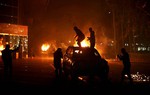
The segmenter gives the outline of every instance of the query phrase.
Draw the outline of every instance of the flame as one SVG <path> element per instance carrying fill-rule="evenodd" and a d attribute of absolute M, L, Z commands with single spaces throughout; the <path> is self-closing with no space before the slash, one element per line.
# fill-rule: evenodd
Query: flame
<path fill-rule="evenodd" d="M 49 49 L 50 45 L 46 43 L 42 45 L 41 48 L 42 51 L 47 51 Z"/>
<path fill-rule="evenodd" d="M 81 47 L 86 47 L 90 46 L 90 45 L 89 41 L 85 39 L 85 41 L 84 39 L 81 43 Z M 74 46 L 78 46 L 77 42 L 75 42 Z"/>
<path fill-rule="evenodd" d="M 2 45 L 0 45 L 0 51 L 4 50 L 4 46 Z M 2 55 L 1 51 L 0 54 L 1 55 Z"/>
<path fill-rule="evenodd" d="M 97 45 L 96 43 L 95 45 L 96 50 L 97 49 L 101 56 L 101 57 L 105 58 L 104 53 L 103 55 L 104 51 L 102 47 Z M 90 47 L 90 43 L 89 40 L 86 39 L 82 41 L 81 44 L 82 47 Z M 74 42 L 76 43 L 72 46 L 78 46 L 77 42 Z M 79 51 L 74 51 L 77 53 L 79 53 Z"/>
<path fill-rule="evenodd" d="M 105 58 L 105 53 L 104 55 L 105 52 L 103 46 L 99 45 L 96 43 L 95 44 L 95 49 L 97 49 L 97 50 L 101 56 L 101 57 Z M 88 39 L 84 39 L 81 43 L 81 47 L 90 47 L 90 41 Z M 78 46 L 77 42 L 74 42 L 76 43 L 72 46 Z M 76 51 L 76 53 L 79 53 L 79 51 Z M 80 51 L 80 53 L 81 53 L 81 52 Z"/>

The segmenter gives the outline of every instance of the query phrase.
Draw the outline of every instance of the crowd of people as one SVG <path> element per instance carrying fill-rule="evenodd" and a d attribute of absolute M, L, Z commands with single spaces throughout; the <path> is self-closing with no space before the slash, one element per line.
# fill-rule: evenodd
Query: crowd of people
<path fill-rule="evenodd" d="M 5 49 L 1 51 L 2 53 L 2 59 L 4 66 L 4 75 L 5 79 L 10 79 L 12 76 L 12 53 L 18 51 L 20 47 L 20 45 L 16 48 L 13 50 L 10 49 L 10 45 L 8 44 L 6 44 Z M 130 57 L 128 53 L 125 48 L 121 48 L 121 54 L 118 54 L 117 56 L 122 62 L 124 67 L 121 74 L 121 82 L 123 82 L 125 75 L 128 75 L 128 77 L 131 83 L 133 83 L 133 80 L 130 73 L 131 64 L 130 61 Z M 60 78 L 62 75 L 62 63 L 61 59 L 63 59 L 63 53 L 61 48 L 58 48 L 54 53 L 54 61 L 53 59 L 55 70 L 55 74 L 57 78 Z M 85 38 L 85 36 L 83 32 L 76 26 L 73 27 L 75 28 L 73 28 L 76 34 L 74 38 L 76 38 L 77 43 L 80 48 L 83 48 L 81 47 L 81 43 Z M 90 42 L 90 47 L 91 49 L 95 48 L 95 33 L 92 28 L 92 27 L 89 28 L 90 36 L 91 37 L 87 37 Z"/>

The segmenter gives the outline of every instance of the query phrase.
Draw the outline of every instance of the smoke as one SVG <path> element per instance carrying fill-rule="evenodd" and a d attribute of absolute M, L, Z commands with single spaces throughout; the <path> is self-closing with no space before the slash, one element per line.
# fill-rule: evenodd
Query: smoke
<path fill-rule="evenodd" d="M 26 15 L 29 17 L 33 18 L 33 21 L 32 30 L 30 31 L 33 38 L 32 39 L 33 43 L 40 43 L 44 42 L 45 40 L 49 41 L 50 40 L 55 40 L 59 42 L 75 41 L 73 39 L 75 33 L 73 29 L 74 26 L 78 26 L 86 36 L 89 36 L 89 32 L 88 28 L 91 27 L 94 29 L 97 41 L 105 41 L 108 34 L 110 34 L 106 32 L 111 32 L 111 25 L 109 28 L 110 23 L 109 21 L 110 18 L 105 15 L 107 15 L 105 5 L 105 0 L 62 0 L 64 1 L 60 0 L 32 0 L 28 1 L 28 0 L 24 2 L 29 5 L 25 7 L 27 8 Z M 37 41 L 37 39 L 39 39 L 38 42 Z"/>

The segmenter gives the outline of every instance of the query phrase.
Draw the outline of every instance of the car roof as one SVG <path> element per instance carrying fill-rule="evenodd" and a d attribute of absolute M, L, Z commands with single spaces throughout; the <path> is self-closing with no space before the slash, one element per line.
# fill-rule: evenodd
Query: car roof
<path fill-rule="evenodd" d="M 68 48 L 79 49 L 91 49 L 91 48 L 87 46 L 88 47 L 84 47 L 72 46 L 68 46 Z"/>
<path fill-rule="evenodd" d="M 68 49 L 70 49 L 70 48 L 74 50 L 78 50 L 87 51 L 93 49 L 89 47 L 81 47 L 73 46 L 69 46 Z M 94 50 L 96 50 L 95 47 Z"/>
<path fill-rule="evenodd" d="M 80 47 L 74 46 L 70 46 L 66 49 L 72 49 L 74 54 L 75 53 L 76 53 L 80 51 L 84 54 L 86 54 L 90 53 L 90 52 L 93 48 L 87 47 Z M 95 52 L 100 56 L 99 52 L 94 48 L 94 51 Z M 79 52 L 78 54 L 80 54 Z"/>

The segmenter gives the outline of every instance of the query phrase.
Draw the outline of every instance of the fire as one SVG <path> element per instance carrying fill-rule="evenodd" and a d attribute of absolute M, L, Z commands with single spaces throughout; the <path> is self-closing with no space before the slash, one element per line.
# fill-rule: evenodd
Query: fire
<path fill-rule="evenodd" d="M 89 41 L 85 40 L 84 39 L 81 43 L 82 48 L 83 47 L 87 47 L 91 45 L 90 44 Z M 77 41 L 74 45 L 74 46 L 78 46 L 77 43 Z"/>
<path fill-rule="evenodd" d="M 97 49 L 101 56 L 105 58 L 106 57 L 102 54 L 104 53 L 102 47 L 97 45 L 96 43 L 95 46 L 96 50 Z M 86 39 L 82 41 L 81 44 L 82 47 L 90 47 L 90 44 L 89 40 Z M 78 46 L 77 42 L 75 42 L 74 46 Z M 78 52 L 80 51 L 75 51 Z"/>
<path fill-rule="evenodd" d="M 85 40 L 84 39 L 81 43 L 82 48 L 83 47 L 86 47 L 90 45 L 89 41 Z"/>
<path fill-rule="evenodd" d="M 4 46 L 2 45 L 0 45 L 0 50 L 1 52 L 4 48 Z M 0 51 L 0 55 L 3 55 L 1 53 Z"/>
<path fill-rule="evenodd" d="M 41 47 L 42 52 L 43 51 L 47 51 L 49 49 L 50 45 L 46 43 L 47 44 L 43 44 Z"/>
<path fill-rule="evenodd" d="M 4 49 L 4 46 L 2 45 L 0 45 L 0 51 Z"/>

